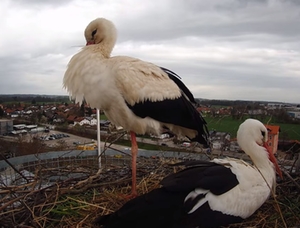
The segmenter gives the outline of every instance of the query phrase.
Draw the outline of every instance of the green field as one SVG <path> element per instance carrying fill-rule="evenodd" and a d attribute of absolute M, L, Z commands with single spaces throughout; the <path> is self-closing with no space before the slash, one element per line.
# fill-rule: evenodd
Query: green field
<path fill-rule="evenodd" d="M 105 114 L 101 114 L 100 117 L 101 120 L 107 120 L 107 118 Z"/>
<path fill-rule="evenodd" d="M 231 116 L 217 117 L 206 116 L 205 119 L 207 121 L 209 130 L 213 130 L 230 133 L 232 139 L 236 137 L 236 133 L 240 124 L 247 118 L 246 116 L 241 119 L 237 120 L 232 118 Z M 300 141 L 300 125 L 298 124 L 291 124 L 277 123 L 270 120 L 270 117 L 266 117 L 266 118 L 259 121 L 262 121 L 265 125 L 268 121 L 268 124 L 272 125 L 276 125 L 280 126 L 280 131 L 279 138 L 282 139 L 287 139 L 296 140 Z M 102 119 L 100 120 L 106 120 L 107 118 L 103 113 L 100 118 Z"/>
<path fill-rule="evenodd" d="M 236 137 L 236 133 L 240 124 L 248 117 L 244 117 L 243 119 L 239 120 L 233 120 L 232 117 L 227 116 L 225 117 L 217 117 L 213 118 L 213 117 L 206 116 L 205 119 L 207 121 L 209 130 L 213 130 L 225 132 L 229 132 L 231 134 L 231 138 L 232 138 Z M 300 125 L 294 124 L 287 124 L 272 122 L 272 119 L 268 124 L 272 125 L 276 125 L 280 126 L 280 131 L 279 138 L 282 139 L 288 139 L 299 140 L 300 142 Z M 265 124 L 269 121 L 269 116 L 261 121 Z"/>

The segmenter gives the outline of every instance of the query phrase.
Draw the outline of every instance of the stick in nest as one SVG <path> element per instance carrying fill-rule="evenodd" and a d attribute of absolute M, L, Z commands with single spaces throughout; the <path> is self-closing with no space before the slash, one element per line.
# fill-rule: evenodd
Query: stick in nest
<path fill-rule="evenodd" d="M 70 189 L 79 188 L 85 185 L 92 183 L 94 179 L 98 178 L 102 172 L 102 169 L 99 169 L 95 175 L 91 176 L 84 180 L 80 181 L 76 184 L 75 185 L 70 187 Z"/>

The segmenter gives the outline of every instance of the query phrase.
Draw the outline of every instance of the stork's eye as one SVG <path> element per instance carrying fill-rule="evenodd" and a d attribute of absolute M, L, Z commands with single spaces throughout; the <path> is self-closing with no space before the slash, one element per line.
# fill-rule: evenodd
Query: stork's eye
<path fill-rule="evenodd" d="M 97 33 L 97 29 L 92 32 L 92 36 L 93 38 L 96 33 Z"/>
<path fill-rule="evenodd" d="M 263 131 L 261 131 L 262 136 L 265 137 L 265 132 Z"/>

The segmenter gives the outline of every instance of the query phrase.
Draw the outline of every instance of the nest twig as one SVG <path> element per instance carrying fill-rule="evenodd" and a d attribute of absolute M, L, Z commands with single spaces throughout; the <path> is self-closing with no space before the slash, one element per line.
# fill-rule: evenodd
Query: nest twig
<path fill-rule="evenodd" d="M 111 165 L 99 170 L 94 167 L 85 167 L 79 166 L 76 168 L 69 166 L 58 168 L 52 168 L 40 167 L 35 172 L 35 177 L 30 179 L 30 182 L 17 185 L 5 186 L 0 186 L 0 219 L 1 223 L 0 227 L 36 227 L 40 228 L 49 227 L 93 227 L 92 222 L 97 216 L 113 212 L 121 207 L 125 202 L 123 195 L 130 193 L 131 173 L 130 165 Z M 277 187 L 276 200 L 272 197 L 252 216 L 241 223 L 228 226 L 231 227 L 262 227 L 269 228 L 285 226 L 280 216 L 283 216 L 287 227 L 294 227 L 300 225 L 300 197 L 298 185 L 300 184 L 300 177 L 291 178 L 291 176 L 285 180 L 280 182 Z M 138 193 L 143 194 L 148 192 L 155 188 L 159 187 L 160 180 L 171 173 L 176 172 L 181 168 L 166 165 L 175 161 L 171 159 L 163 159 L 139 158 L 137 166 Z M 56 180 L 55 182 L 46 181 L 45 177 L 57 176 L 63 173 L 68 174 L 83 174 L 78 176 L 72 176 L 68 178 Z M 280 213 L 277 206 L 280 206 Z"/>

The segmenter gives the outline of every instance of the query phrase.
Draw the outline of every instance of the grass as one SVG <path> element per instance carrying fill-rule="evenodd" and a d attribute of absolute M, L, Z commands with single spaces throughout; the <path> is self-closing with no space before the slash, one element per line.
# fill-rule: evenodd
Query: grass
<path fill-rule="evenodd" d="M 250 118 L 249 116 L 245 116 L 241 119 L 234 119 L 230 116 L 214 117 L 210 116 L 206 116 L 205 119 L 207 121 L 209 130 L 213 130 L 230 133 L 231 137 L 235 138 L 239 126 L 246 118 Z M 272 125 L 276 125 L 280 126 L 280 132 L 279 137 L 281 140 L 284 136 L 285 139 L 296 140 L 300 141 L 300 125 L 298 124 L 291 124 L 279 123 L 271 119 L 271 121 L 269 116 L 267 116 L 267 117 L 263 119 L 258 119 L 264 123 L 267 123 Z M 101 120 L 107 120 L 107 118 L 105 114 L 101 114 Z"/>
<path fill-rule="evenodd" d="M 83 195 L 71 196 L 61 196 L 56 203 L 53 208 L 48 209 L 44 210 L 43 214 L 49 214 L 49 217 L 51 217 L 51 223 L 47 224 L 48 227 L 55 227 L 59 226 L 61 220 L 69 221 L 70 220 L 74 220 L 74 218 L 78 217 L 82 217 L 84 216 L 83 211 L 87 210 L 91 207 L 87 201 L 91 201 L 92 197 L 91 196 L 87 196 L 87 194 L 81 194 Z M 91 193 L 91 191 L 90 191 L 86 193 Z"/>
<path fill-rule="evenodd" d="M 247 118 L 251 118 L 248 116 L 246 116 L 242 119 L 237 119 L 239 120 L 234 119 L 230 116 L 216 117 L 206 116 L 205 119 L 207 121 L 209 130 L 213 130 L 230 133 L 230 134 L 232 138 L 236 137 L 236 135 L 239 125 Z M 271 125 L 276 125 L 280 126 L 280 132 L 279 137 L 281 140 L 284 136 L 286 139 L 299 140 L 300 142 L 300 125 L 296 124 L 292 124 L 278 123 L 275 121 L 269 121 L 271 117 L 268 117 L 264 119 L 260 119 L 263 123 L 267 123 Z"/>
<path fill-rule="evenodd" d="M 108 119 L 105 114 L 101 114 L 100 117 L 101 120 L 108 120 Z"/>
<path fill-rule="evenodd" d="M 184 148 L 177 148 L 162 146 L 160 145 L 150 144 L 142 142 L 138 142 L 138 145 L 140 149 L 150 150 L 163 151 L 173 151 L 184 152 L 189 151 L 188 149 Z M 114 143 L 116 144 L 124 146 L 131 147 L 131 142 L 128 140 L 119 139 Z"/>
<path fill-rule="evenodd" d="M 280 135 L 287 135 L 285 136 L 289 139 L 296 140 L 300 141 L 300 125 L 294 124 L 287 124 L 277 123 L 275 124 L 280 126 L 280 132 L 279 137 L 280 139 Z"/>
<path fill-rule="evenodd" d="M 210 130 L 214 130 L 222 132 L 228 132 L 233 137 L 235 137 L 239 126 L 243 121 L 244 120 L 234 120 L 230 117 L 210 117 L 208 116 L 204 118 L 207 122 L 208 128 Z"/>

